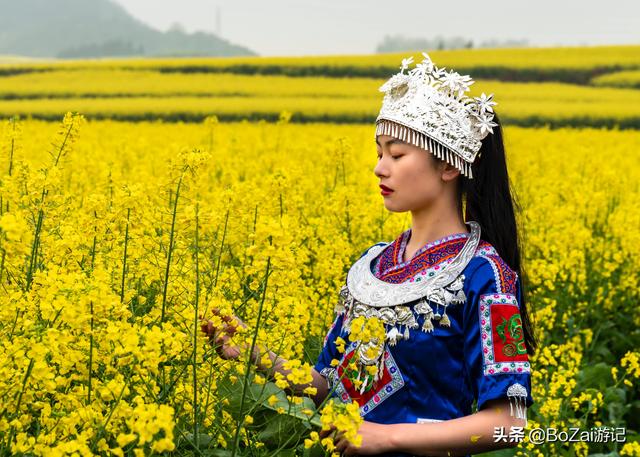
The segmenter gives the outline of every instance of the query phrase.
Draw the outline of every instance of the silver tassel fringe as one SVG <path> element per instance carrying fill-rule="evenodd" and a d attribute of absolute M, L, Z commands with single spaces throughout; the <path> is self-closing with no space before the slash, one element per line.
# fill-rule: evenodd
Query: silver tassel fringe
<path fill-rule="evenodd" d="M 421 148 L 429 150 L 433 155 L 457 168 L 462 174 L 470 179 L 473 179 L 472 169 L 471 164 L 464 160 L 453 151 L 430 137 L 422 133 L 400 124 L 382 119 L 376 124 L 376 136 L 381 135 L 389 135 Z"/>
<path fill-rule="evenodd" d="M 507 390 L 507 394 L 510 404 L 510 416 L 525 420 L 525 428 L 527 423 L 526 409 L 526 405 L 527 393 L 526 388 L 522 385 L 518 383 L 513 383 Z"/>

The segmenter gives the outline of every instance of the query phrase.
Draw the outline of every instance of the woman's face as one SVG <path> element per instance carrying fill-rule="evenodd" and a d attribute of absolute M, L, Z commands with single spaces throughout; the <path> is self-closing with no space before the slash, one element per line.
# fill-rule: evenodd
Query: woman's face
<path fill-rule="evenodd" d="M 379 178 L 379 184 L 391 189 L 391 193 L 383 192 L 384 203 L 387 210 L 394 212 L 416 211 L 431 206 L 444 192 L 446 183 L 459 175 L 458 170 L 436 159 L 430 152 L 418 147 L 387 135 L 380 135 L 376 138 L 378 161 L 373 173 Z"/>

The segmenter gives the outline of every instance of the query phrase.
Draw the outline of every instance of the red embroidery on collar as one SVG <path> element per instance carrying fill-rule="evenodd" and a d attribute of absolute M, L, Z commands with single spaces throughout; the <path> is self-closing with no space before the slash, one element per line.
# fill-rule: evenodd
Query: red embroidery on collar
<path fill-rule="evenodd" d="M 375 267 L 374 272 L 379 279 L 392 283 L 401 283 L 424 271 L 456 256 L 460 251 L 468 239 L 468 233 L 460 233 L 447 236 L 426 245 L 419 249 L 410 261 L 402 263 L 402 258 L 410 233 L 410 229 L 404 232 L 379 255 Z"/>

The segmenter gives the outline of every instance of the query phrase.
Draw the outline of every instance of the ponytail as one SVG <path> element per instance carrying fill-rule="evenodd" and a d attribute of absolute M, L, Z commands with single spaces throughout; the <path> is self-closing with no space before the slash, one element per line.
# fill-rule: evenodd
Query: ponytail
<path fill-rule="evenodd" d="M 534 335 L 528 313 L 526 295 L 527 283 L 521 262 L 521 242 L 515 213 L 521 214 L 521 210 L 515 194 L 511 188 L 507 168 L 501 124 L 496 113 L 493 120 L 499 125 L 493 128 L 493 133 L 486 136 L 483 140 L 479 154 L 472 166 L 473 180 L 461 175 L 458 190 L 458 199 L 460 206 L 464 197 L 466 203 L 465 220 L 472 220 L 479 223 L 482 231 L 482 238 L 491 244 L 508 266 L 519 275 L 521 287 L 520 313 L 522 320 L 525 344 L 530 355 L 534 353 L 538 344 Z"/>

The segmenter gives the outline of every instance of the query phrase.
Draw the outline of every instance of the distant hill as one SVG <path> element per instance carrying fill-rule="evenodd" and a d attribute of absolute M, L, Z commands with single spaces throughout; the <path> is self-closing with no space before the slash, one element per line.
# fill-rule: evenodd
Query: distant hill
<path fill-rule="evenodd" d="M 200 32 L 190 34 L 178 29 L 163 32 L 156 30 L 133 17 L 119 5 L 111 0 L 0 0 L 0 53 L 36 57 L 100 57 L 134 55 L 159 56 L 246 56 L 257 54 L 246 47 L 233 44 L 212 34 Z"/>

